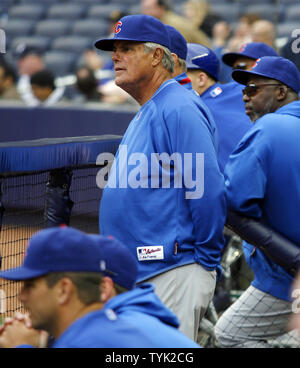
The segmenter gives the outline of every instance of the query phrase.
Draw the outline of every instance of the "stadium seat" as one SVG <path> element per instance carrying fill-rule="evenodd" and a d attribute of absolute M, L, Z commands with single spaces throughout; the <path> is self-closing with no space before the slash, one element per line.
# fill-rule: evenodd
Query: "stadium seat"
<path fill-rule="evenodd" d="M 46 11 L 46 7 L 40 4 L 25 4 L 21 5 L 18 5 L 10 7 L 8 11 L 8 16 L 13 18 L 28 19 L 32 19 L 36 20 L 41 19 L 44 15 Z"/>
<path fill-rule="evenodd" d="M 58 3 L 62 0 L 19 0 L 19 3 L 24 4 L 29 4 L 27 3 L 34 4 L 40 4 L 45 6 L 49 6 L 54 4 L 57 3 Z"/>
<path fill-rule="evenodd" d="M 84 16 L 84 15 L 86 11 L 86 7 L 84 4 L 78 3 L 65 3 L 61 4 L 56 4 L 52 5 L 48 8 L 47 15 L 46 15 L 48 19 L 78 19 Z"/>
<path fill-rule="evenodd" d="M 54 37 L 62 36 L 63 35 L 67 35 L 69 31 L 71 28 L 72 23 L 68 20 L 58 19 L 56 20 L 52 19 L 45 19 L 47 20 L 42 20 L 36 23 L 35 32 L 36 35 Z"/>
<path fill-rule="evenodd" d="M 9 21 L 4 24 L 1 24 L 1 28 L 5 31 L 7 36 L 11 38 L 18 36 L 22 36 L 31 34 L 34 28 L 35 22 L 34 20 L 24 19 L 25 20 L 19 19 L 10 19 Z"/>
<path fill-rule="evenodd" d="M 231 5 L 233 4 L 224 3 L 226 4 L 213 4 L 211 7 L 213 13 L 220 16 L 228 22 L 230 23 L 236 21 L 239 15 L 238 8 L 239 7 L 235 7 Z"/>
<path fill-rule="evenodd" d="M 239 2 L 243 7 L 244 5 L 248 6 L 250 2 L 253 5 L 257 4 L 259 5 L 263 3 L 264 4 L 274 4 L 274 1 L 272 0 L 251 0 L 249 3 L 249 0 L 239 0 Z"/>
<path fill-rule="evenodd" d="M 296 5 L 290 5 L 290 6 L 286 8 L 285 13 L 285 22 L 294 22 L 298 21 L 299 23 L 299 27 L 297 28 L 300 28 L 300 4 Z"/>
<path fill-rule="evenodd" d="M 80 3 L 84 2 L 87 5 L 94 5 L 103 4 L 107 3 L 107 0 L 71 0 L 75 3 Z M 119 1 L 121 0 L 117 0 Z"/>
<path fill-rule="evenodd" d="M 46 68 L 50 70 L 57 76 L 62 76 L 70 74 L 73 74 L 76 66 L 76 62 L 79 54 L 63 51 L 49 50 L 51 51 L 47 51 L 43 56 L 43 59 L 45 63 Z"/>
<path fill-rule="evenodd" d="M 114 4 L 106 4 L 94 5 L 90 6 L 87 13 L 87 17 L 90 18 L 99 19 L 103 18 L 108 19 L 109 16 L 112 11 L 119 10 L 124 10 L 124 6 L 121 6 L 120 3 L 116 3 Z"/>
<path fill-rule="evenodd" d="M 277 25 L 277 38 L 286 37 L 290 38 L 294 29 L 300 29 L 299 22 L 288 22 L 286 23 L 281 23 Z"/>
<path fill-rule="evenodd" d="M 51 47 L 52 50 L 56 50 L 74 52 L 80 54 L 86 49 L 91 49 L 93 46 L 93 44 L 90 37 L 87 37 L 75 35 L 70 35 L 72 36 L 64 36 L 58 37 L 52 42 Z"/>
<path fill-rule="evenodd" d="M 42 53 L 48 50 L 50 46 L 50 37 L 30 35 L 32 36 L 26 37 L 27 36 L 18 37 L 14 38 L 11 42 L 11 47 L 14 51 L 16 49 L 17 45 L 22 44 L 24 44 L 30 48 L 33 48 L 38 50 Z"/>
<path fill-rule="evenodd" d="M 274 6 L 274 4 L 267 4 L 263 3 L 265 4 L 255 4 L 249 5 L 244 8 L 244 12 L 249 13 L 255 13 L 259 15 L 264 19 L 266 19 L 272 21 L 276 21 L 278 16 L 278 20 L 281 21 L 283 17 L 284 6 L 283 8 L 279 3 L 279 6 Z"/>
<path fill-rule="evenodd" d="M 107 20 L 103 19 L 99 20 L 93 19 L 83 19 L 85 20 L 81 20 L 74 22 L 72 30 L 72 33 L 81 36 L 85 36 L 96 39 L 102 36 L 108 35 L 109 33 L 109 23 Z"/>
<path fill-rule="evenodd" d="M 127 5 L 137 5 L 138 1 L 134 0 L 121 0 L 123 1 L 117 0 L 110 0 L 110 3 L 117 4 L 122 4 L 122 6 Z M 182 0 L 177 0 L 177 2 L 182 3 Z M 175 3 L 176 3 L 176 1 L 174 0 L 171 1 Z"/>

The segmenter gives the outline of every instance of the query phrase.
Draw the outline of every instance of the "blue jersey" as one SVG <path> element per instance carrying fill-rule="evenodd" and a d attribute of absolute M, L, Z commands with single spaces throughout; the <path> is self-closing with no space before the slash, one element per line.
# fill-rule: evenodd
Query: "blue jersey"
<path fill-rule="evenodd" d="M 259 218 L 276 231 L 300 246 L 300 156 L 299 144 L 300 134 L 300 101 L 296 101 L 279 109 L 274 113 L 268 114 L 257 120 L 253 126 L 246 134 L 236 149 L 230 157 L 225 169 L 225 174 L 228 202 L 230 208 L 251 217 Z M 280 267 L 274 263 L 257 248 L 245 243 L 244 252 L 247 260 L 255 275 L 253 286 L 280 299 L 289 300 L 292 277 Z"/>
<path fill-rule="evenodd" d="M 205 122 L 209 123 L 209 128 L 213 137 L 213 140 L 215 148 L 217 153 L 219 152 L 219 138 L 218 131 L 214 118 L 211 113 L 208 107 L 203 102 L 199 95 L 192 87 L 192 83 L 190 79 L 186 73 L 182 73 L 173 78 L 178 82 L 178 83 L 191 92 L 191 98 L 195 100 L 197 105 L 199 106 L 200 112 L 201 115 L 205 114 Z"/>
<path fill-rule="evenodd" d="M 177 328 L 179 324 L 177 317 L 168 309 L 164 306 L 154 292 L 154 287 L 150 284 L 145 284 L 128 292 L 122 293 L 111 299 L 106 303 L 103 309 L 91 312 L 76 320 L 67 328 L 51 346 L 53 348 L 199 348 L 200 346 L 181 333 Z M 19 347 L 32 347 L 27 344 Z"/>
<path fill-rule="evenodd" d="M 246 132 L 251 128 L 252 124 L 249 118 L 246 114 L 242 97 L 242 89 L 245 87 L 235 82 L 231 82 L 226 84 L 222 84 L 216 83 L 205 91 L 201 96 L 203 102 L 207 105 L 211 112 L 215 121 L 218 131 L 219 144 L 218 159 L 221 171 L 224 172 L 224 168 L 229 156 Z"/>
<path fill-rule="evenodd" d="M 191 99 L 191 93 L 172 79 L 162 84 L 150 100 L 145 103 L 130 124 L 124 136 L 112 166 L 108 182 L 103 191 L 100 208 L 100 233 L 106 235 L 110 234 L 121 240 L 139 260 L 138 282 L 179 266 L 197 262 L 209 271 L 219 268 L 220 256 L 223 245 L 223 227 L 225 222 L 226 208 L 224 179 L 219 169 L 210 129 L 205 114 L 201 114 L 201 105 L 198 99 Z"/>

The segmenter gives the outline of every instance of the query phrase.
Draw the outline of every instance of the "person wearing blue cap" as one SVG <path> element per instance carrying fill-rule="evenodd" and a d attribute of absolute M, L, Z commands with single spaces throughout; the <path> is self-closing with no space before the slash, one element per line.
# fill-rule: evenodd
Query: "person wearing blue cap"
<path fill-rule="evenodd" d="M 226 65 L 230 66 L 234 69 L 250 70 L 253 66 L 258 58 L 266 56 L 278 56 L 277 52 L 270 46 L 262 42 L 249 42 L 241 45 L 240 49 L 236 52 L 229 52 L 222 55 L 222 60 Z"/>
<path fill-rule="evenodd" d="M 211 113 L 205 104 L 203 104 L 202 100 L 198 98 L 198 93 L 193 89 L 191 80 L 187 74 L 187 65 L 186 61 L 187 55 L 187 43 L 185 39 L 179 31 L 173 27 L 169 25 L 165 25 L 169 36 L 170 42 L 170 50 L 172 54 L 174 61 L 174 71 L 172 75 L 175 80 L 181 85 L 192 92 L 191 98 L 193 98 L 199 106 L 200 114 L 205 113 L 207 117 L 206 121 L 209 123 L 208 127 L 212 134 L 214 141 L 214 145 L 217 153 L 219 149 L 219 140 L 218 133 L 214 119 Z"/>
<path fill-rule="evenodd" d="M 235 70 L 232 75 L 235 81 L 245 86 L 243 90 L 246 113 L 254 124 L 242 139 L 230 157 L 225 168 L 225 179 L 229 210 L 238 212 L 242 216 L 253 218 L 258 220 L 300 247 L 299 209 L 300 205 L 299 185 L 300 179 L 300 162 L 299 147 L 300 125 L 300 103 L 298 95 L 300 88 L 300 75 L 294 63 L 281 57 L 267 56 L 258 59 L 251 70 Z M 254 274 L 254 279 L 249 287 L 242 295 L 220 318 L 215 329 L 220 344 L 225 347 L 270 347 L 269 341 L 285 333 L 292 312 L 291 291 L 293 276 L 275 262 L 260 248 L 244 242 L 243 248 L 246 259 Z M 281 254 L 285 254 L 283 248 Z"/>
<path fill-rule="evenodd" d="M 192 90 L 192 86 L 191 81 L 188 77 L 186 73 L 187 69 L 186 67 L 187 47 L 187 43 L 185 39 L 181 33 L 175 28 L 169 25 L 165 25 L 167 31 L 169 36 L 170 42 L 170 50 L 174 59 L 174 71 L 173 75 L 176 80 L 187 89 Z"/>
<path fill-rule="evenodd" d="M 165 25 L 154 17 L 145 15 L 131 15 L 120 19 L 116 26 L 114 38 L 98 40 L 95 45 L 102 50 L 113 51 L 112 58 L 116 75 L 115 83 L 131 95 L 142 106 L 129 125 L 118 150 L 102 195 L 99 213 L 100 234 L 113 234 L 124 243 L 138 260 L 138 284 L 147 281 L 154 283 L 156 292 L 163 302 L 176 314 L 180 321 L 180 330 L 192 339 L 197 340 L 199 325 L 214 291 L 217 273 L 220 269 L 220 260 L 224 242 L 222 233 L 225 221 L 226 206 L 224 180 L 218 166 L 214 140 L 206 112 L 191 96 L 191 91 L 184 88 L 172 78 L 174 70 L 174 61 L 170 51 L 170 39 Z"/>
<path fill-rule="evenodd" d="M 240 85 L 236 83 L 232 84 L 222 84 L 218 82 L 220 70 L 220 61 L 214 52 L 210 49 L 202 45 L 196 44 L 188 43 L 187 63 L 188 75 L 191 79 L 193 88 L 199 93 L 203 102 L 207 105 L 211 112 L 215 121 L 218 130 L 219 142 L 218 161 L 222 173 L 224 172 L 224 168 L 230 154 L 243 136 L 250 128 L 252 124 L 250 120 L 245 113 Z"/>
<path fill-rule="evenodd" d="M 19 297 L 25 308 L 29 310 L 31 319 L 18 317 L 8 322 L 0 332 L 0 347 L 38 347 L 41 330 L 49 333 L 52 339 L 51 348 L 127 348 L 200 348 L 177 329 L 179 323 L 177 317 L 163 305 L 154 292 L 151 283 L 136 287 L 137 261 L 123 244 L 115 238 L 92 234 L 87 234 L 69 227 L 56 227 L 40 231 L 30 239 L 22 266 L 1 272 L 0 277 L 10 280 L 24 282 Z"/>

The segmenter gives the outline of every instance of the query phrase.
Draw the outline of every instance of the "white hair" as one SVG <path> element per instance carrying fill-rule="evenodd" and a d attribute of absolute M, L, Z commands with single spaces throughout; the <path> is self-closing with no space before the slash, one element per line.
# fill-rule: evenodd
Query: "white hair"
<path fill-rule="evenodd" d="M 159 44 L 150 42 L 145 42 L 144 44 L 145 52 L 149 52 L 154 49 L 156 48 L 160 48 L 163 50 L 164 54 L 163 53 L 162 63 L 165 69 L 172 73 L 174 72 L 174 61 L 170 51 L 168 48 Z"/>

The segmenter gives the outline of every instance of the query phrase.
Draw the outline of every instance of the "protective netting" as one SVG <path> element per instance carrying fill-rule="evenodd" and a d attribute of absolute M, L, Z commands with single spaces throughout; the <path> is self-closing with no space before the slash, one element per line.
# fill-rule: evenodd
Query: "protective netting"
<path fill-rule="evenodd" d="M 19 266 L 22 262 L 28 240 L 35 232 L 49 226 L 69 221 L 69 225 L 89 233 L 98 233 L 99 204 L 101 196 L 101 191 L 96 184 L 96 176 L 99 166 L 71 168 L 68 172 L 69 176 L 65 178 L 65 169 L 43 172 L 38 172 L 27 174 L 13 174 L 0 177 L 1 193 L 1 207 L 2 217 L 0 237 L 0 248 L 2 259 L 1 269 L 4 270 Z M 15 311 L 23 310 L 17 296 L 20 288 L 20 283 L 9 282 L 1 279 L 0 284 L 0 319 L 13 315 Z M 66 210 L 68 204 L 73 204 Z M 50 217 L 52 222 L 48 222 Z"/>

